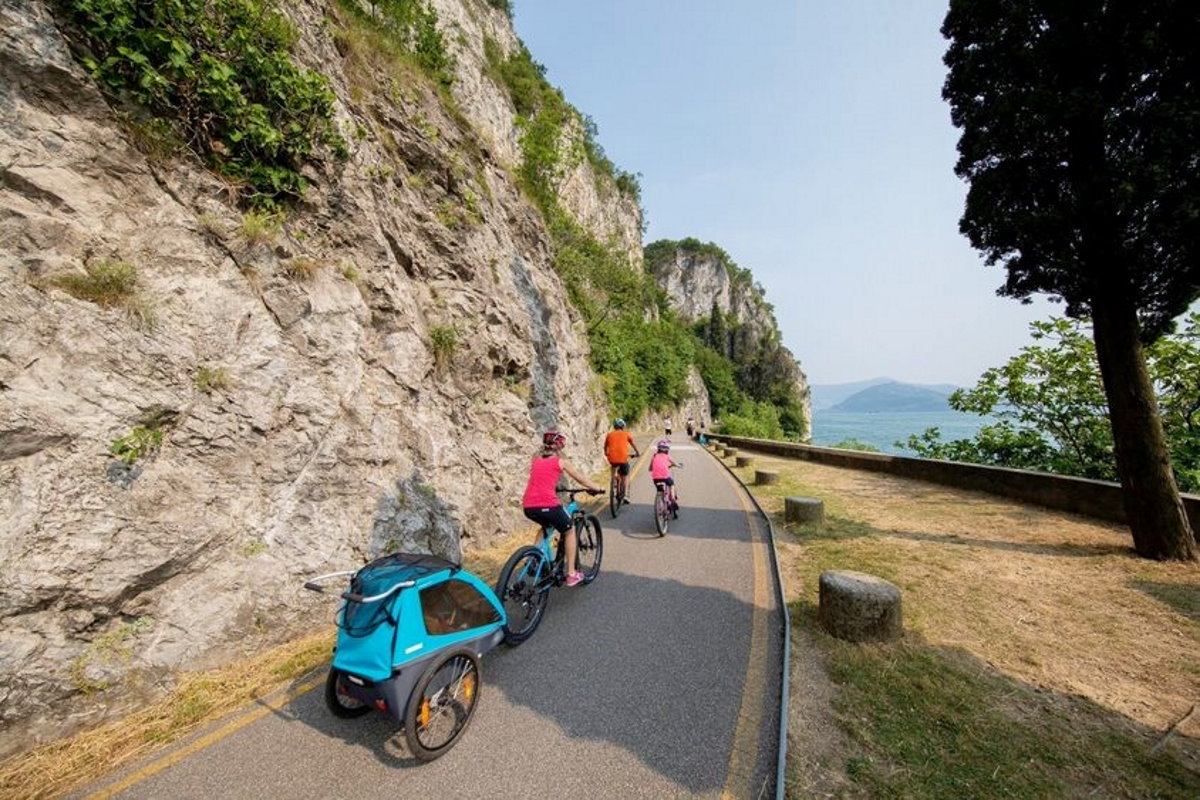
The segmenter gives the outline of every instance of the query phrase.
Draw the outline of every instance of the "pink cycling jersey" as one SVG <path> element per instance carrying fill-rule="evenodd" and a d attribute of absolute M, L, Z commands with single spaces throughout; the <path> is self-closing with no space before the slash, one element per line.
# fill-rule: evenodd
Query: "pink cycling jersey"
<path fill-rule="evenodd" d="M 523 498 L 523 508 L 548 508 L 560 505 L 560 501 L 555 491 L 557 484 L 562 472 L 560 457 L 555 455 L 546 458 L 535 457 L 531 466 L 528 483 Z"/>
<path fill-rule="evenodd" d="M 668 453 L 658 452 L 652 458 L 650 464 L 650 473 L 652 480 L 662 480 L 671 477 L 670 470 L 671 459 Z"/>

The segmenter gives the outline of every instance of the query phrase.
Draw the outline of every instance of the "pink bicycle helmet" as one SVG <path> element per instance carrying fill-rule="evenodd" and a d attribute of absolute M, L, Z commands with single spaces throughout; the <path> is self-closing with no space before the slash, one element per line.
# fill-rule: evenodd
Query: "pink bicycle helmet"
<path fill-rule="evenodd" d="M 561 433 L 556 430 L 551 430 L 543 433 L 543 447 L 547 449 L 560 450 L 565 446 L 566 441 L 566 437 Z"/>
<path fill-rule="evenodd" d="M 659 452 L 669 452 L 671 444 L 669 440 L 665 439 L 660 439 L 657 443 L 656 447 Z"/>

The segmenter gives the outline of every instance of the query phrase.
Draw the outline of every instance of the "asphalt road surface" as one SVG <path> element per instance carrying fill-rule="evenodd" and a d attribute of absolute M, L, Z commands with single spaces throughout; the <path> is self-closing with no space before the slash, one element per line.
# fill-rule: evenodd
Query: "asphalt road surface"
<path fill-rule="evenodd" d="M 596 512 L 603 526 L 605 546 L 600 577 L 588 587 L 553 589 L 540 628 L 517 648 L 497 647 L 483 657 L 483 685 L 474 720 L 458 744 L 442 758 L 427 765 L 408 756 L 402 731 L 382 713 L 348 721 L 335 718 L 325 709 L 320 685 L 277 707 L 255 706 L 87 790 L 82 796 L 134 798 L 253 798 L 261 800 L 284 798 L 773 797 L 779 718 L 781 625 L 768 558 L 765 527 L 739 486 L 713 456 L 678 435 L 671 455 L 685 466 L 676 472 L 682 511 L 664 538 L 657 537 L 652 516 L 653 494 L 646 458 L 636 466 L 631 485 L 631 502 L 614 521 L 606 505 Z"/>

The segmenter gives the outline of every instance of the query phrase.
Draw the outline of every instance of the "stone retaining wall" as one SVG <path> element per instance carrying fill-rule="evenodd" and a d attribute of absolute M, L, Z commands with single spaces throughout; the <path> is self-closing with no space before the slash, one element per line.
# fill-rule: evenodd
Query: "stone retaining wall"
<path fill-rule="evenodd" d="M 1127 522 L 1119 483 L 1086 479 L 1022 470 L 865 452 L 722 435 L 721 440 L 728 445 L 778 456 L 810 461 L 832 466 L 880 472 L 970 490 L 982 491 L 1037 505 L 1122 523 Z M 1193 530 L 1200 530 L 1200 496 L 1184 494 L 1182 498 Z"/>

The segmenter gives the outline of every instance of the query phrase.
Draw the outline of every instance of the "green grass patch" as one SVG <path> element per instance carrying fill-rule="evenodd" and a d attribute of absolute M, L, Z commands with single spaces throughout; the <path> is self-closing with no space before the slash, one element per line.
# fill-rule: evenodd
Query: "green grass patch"
<path fill-rule="evenodd" d="M 213 367 L 202 365 L 195 370 L 194 383 L 198 390 L 208 394 L 231 387 L 232 381 L 229 371 L 223 367 Z"/>
<path fill-rule="evenodd" d="M 113 260 L 104 260 L 85 266 L 83 275 L 76 274 L 60 276 L 51 281 L 52 285 L 62 289 L 72 296 L 107 308 L 126 307 L 137 295 L 139 282 L 136 268 L 128 262 Z"/>
<path fill-rule="evenodd" d="M 829 674 L 840 690 L 835 706 L 840 719 L 862 750 L 847 765 L 848 776 L 873 798 L 1010 798 L 1125 797 L 1192 798 L 1200 791 L 1200 776 L 1166 750 L 1153 751 L 1152 739 L 1131 734 L 1124 718 L 1081 699 L 1055 696 L 1001 676 L 965 653 L 926 645 L 910 636 L 899 644 L 862 646 L 818 635 Z M 798 624 L 815 626 L 815 605 L 799 602 L 793 611 Z"/>

